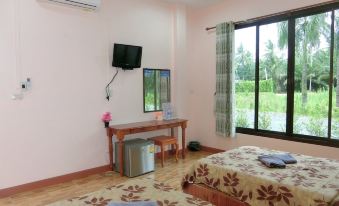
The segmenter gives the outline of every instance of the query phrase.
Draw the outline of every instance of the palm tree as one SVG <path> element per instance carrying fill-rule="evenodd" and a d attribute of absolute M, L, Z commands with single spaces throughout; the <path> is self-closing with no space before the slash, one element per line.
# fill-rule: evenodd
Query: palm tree
<path fill-rule="evenodd" d="M 274 88 L 274 92 L 276 92 L 280 93 L 286 91 L 284 85 L 284 78 L 286 78 L 286 67 L 287 69 L 286 61 L 284 58 L 277 56 L 277 55 L 275 51 L 275 47 L 274 43 L 270 40 L 268 40 L 265 44 L 266 48 L 265 49 L 265 54 L 263 55 L 263 59 L 261 63 L 260 62 L 261 67 L 265 69 L 265 77 L 269 76 L 273 80 Z"/>
<path fill-rule="evenodd" d="M 236 53 L 235 58 L 236 65 L 235 66 L 236 76 L 238 80 L 254 80 L 255 74 L 255 67 L 254 58 L 251 52 L 245 49 L 242 43 L 237 49 Z"/>
<path fill-rule="evenodd" d="M 326 14 L 319 14 L 317 15 L 309 16 L 296 19 L 295 35 L 295 39 L 296 53 L 300 54 L 295 56 L 301 56 L 301 83 L 300 88 L 301 86 L 302 100 L 302 107 L 305 108 L 307 101 L 307 81 L 308 73 L 312 56 L 312 52 L 319 47 L 320 43 L 320 38 L 325 29 L 328 25 L 326 22 Z M 282 22 L 278 24 L 278 33 L 279 37 L 278 44 L 281 49 L 287 47 L 288 37 L 288 26 L 287 22 Z"/>
<path fill-rule="evenodd" d="M 311 84 L 312 86 L 313 82 L 316 87 L 314 88 L 316 89 L 324 89 L 324 90 L 328 89 L 328 86 L 330 78 L 330 64 L 329 66 L 330 60 L 330 48 L 326 48 L 317 51 L 313 54 L 312 55 L 312 65 L 311 65 L 308 77 L 310 80 L 309 84 L 310 84 L 309 90 L 312 90 Z"/>

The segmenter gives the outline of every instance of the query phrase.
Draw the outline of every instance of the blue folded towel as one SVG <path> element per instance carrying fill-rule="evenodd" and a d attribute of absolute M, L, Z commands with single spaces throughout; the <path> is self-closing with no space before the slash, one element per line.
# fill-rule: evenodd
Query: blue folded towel
<path fill-rule="evenodd" d="M 273 155 L 260 155 L 262 156 L 258 156 L 259 161 L 263 163 L 265 165 L 270 168 L 285 168 L 286 166 L 284 162 L 280 159 L 272 156 Z"/>
<path fill-rule="evenodd" d="M 138 202 L 111 202 L 107 205 L 110 206 L 158 206 L 158 204 L 156 202 L 152 201 L 142 201 Z"/>
<path fill-rule="evenodd" d="M 297 163 L 297 161 L 294 157 L 287 153 L 283 153 L 285 154 L 274 154 L 271 156 L 277 158 L 281 160 L 286 164 L 293 164 Z"/>

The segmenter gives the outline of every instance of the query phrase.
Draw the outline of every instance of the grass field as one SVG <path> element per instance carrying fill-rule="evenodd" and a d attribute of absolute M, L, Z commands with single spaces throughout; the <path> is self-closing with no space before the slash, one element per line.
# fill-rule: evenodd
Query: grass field
<path fill-rule="evenodd" d="M 303 110 L 301 103 L 301 93 L 295 93 L 294 96 L 295 100 L 294 107 L 294 114 L 297 115 L 308 116 L 314 118 L 327 118 L 328 116 L 329 94 L 327 90 L 322 92 L 308 92 L 308 99 L 306 107 Z M 272 92 L 261 92 L 259 96 L 259 112 L 273 112 L 286 113 L 286 94 L 276 94 Z M 255 105 L 254 100 L 254 93 L 242 93 L 238 92 L 240 93 L 236 93 L 236 105 L 237 109 L 246 109 L 253 110 Z M 336 100 L 335 93 L 333 95 L 333 103 L 332 116 L 334 120 L 339 121 L 339 108 L 335 107 Z"/>
<path fill-rule="evenodd" d="M 307 104 L 305 108 L 302 107 L 301 100 L 301 93 L 294 93 L 294 122 L 293 126 L 295 134 L 303 134 L 321 137 L 327 137 L 328 121 L 329 95 L 328 91 L 323 91 L 321 92 L 309 92 Z M 276 94 L 272 92 L 260 92 L 259 97 L 259 120 L 258 125 L 260 129 L 285 132 L 286 116 L 286 106 L 287 98 L 286 94 Z M 254 93 L 237 92 L 236 95 L 237 121 L 237 127 L 253 128 L 254 124 L 253 120 L 254 116 Z M 339 139 L 339 109 L 336 105 L 335 93 L 333 96 L 332 117 L 332 138 Z"/>

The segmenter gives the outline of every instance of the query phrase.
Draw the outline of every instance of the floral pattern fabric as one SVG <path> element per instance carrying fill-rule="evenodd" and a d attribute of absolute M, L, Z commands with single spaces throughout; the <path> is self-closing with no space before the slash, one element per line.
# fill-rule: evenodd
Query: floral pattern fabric
<path fill-rule="evenodd" d="M 268 168 L 256 159 L 259 155 L 277 153 L 282 152 L 250 146 L 245 146 L 222 153 L 211 155 L 196 162 L 191 168 L 183 180 L 183 188 L 186 184 L 195 183 L 201 183 L 225 193 L 234 198 L 243 201 L 246 205 L 257 206 L 330 206 L 339 204 L 339 161 L 296 154 L 292 154 L 297 160 L 298 164 L 288 164 L 286 169 L 282 169 Z"/>
<path fill-rule="evenodd" d="M 88 194 L 83 196 L 71 198 L 71 199 L 61 201 L 48 205 L 51 206 L 105 206 L 112 202 L 130 202 L 151 201 L 155 201 L 160 206 L 212 206 L 210 203 L 194 197 L 175 190 L 173 187 L 164 184 L 159 182 L 154 181 L 150 179 L 145 178 L 143 179 L 139 179 L 127 181 L 123 183 Z"/>

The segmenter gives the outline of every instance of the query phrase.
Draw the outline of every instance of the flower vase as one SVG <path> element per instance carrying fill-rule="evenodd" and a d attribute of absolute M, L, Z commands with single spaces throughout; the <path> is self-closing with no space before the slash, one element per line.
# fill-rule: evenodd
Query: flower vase
<path fill-rule="evenodd" d="M 109 122 L 104 122 L 105 126 L 105 128 L 108 128 L 109 126 Z"/>

